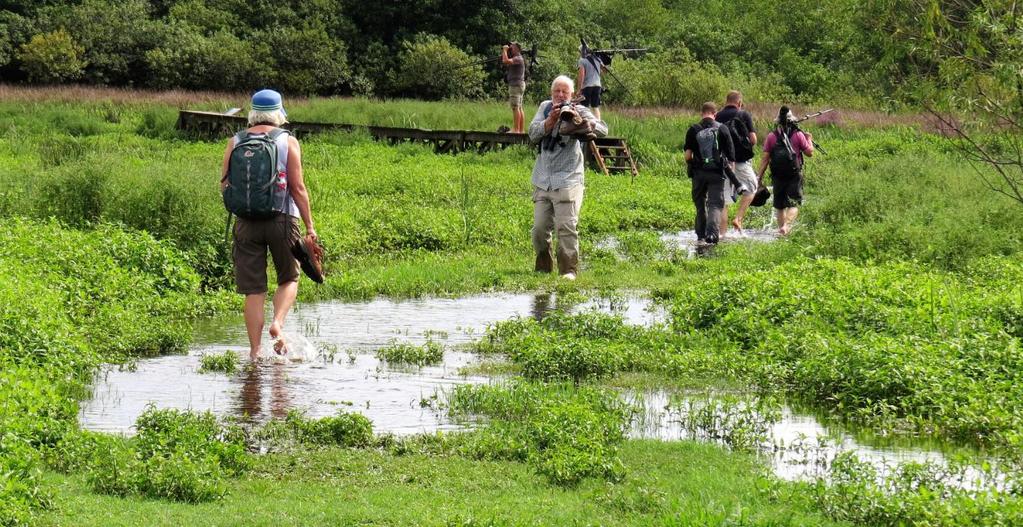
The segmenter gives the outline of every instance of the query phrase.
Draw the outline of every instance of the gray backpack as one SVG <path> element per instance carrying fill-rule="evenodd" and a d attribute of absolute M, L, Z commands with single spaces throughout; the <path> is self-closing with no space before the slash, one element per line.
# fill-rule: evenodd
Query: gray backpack
<path fill-rule="evenodd" d="M 244 130 L 235 136 L 235 144 L 230 154 L 227 173 L 224 177 L 227 185 L 223 193 L 223 199 L 226 209 L 232 214 L 245 219 L 267 219 L 287 211 L 288 190 L 286 168 L 287 142 L 278 143 L 277 139 L 288 131 L 276 127 L 268 133 L 251 133 Z"/>
<path fill-rule="evenodd" d="M 720 123 L 715 122 L 697 132 L 696 139 L 699 149 L 699 157 L 697 166 L 705 170 L 719 170 L 723 167 L 720 161 L 721 155 L 718 140 L 718 135 Z"/>

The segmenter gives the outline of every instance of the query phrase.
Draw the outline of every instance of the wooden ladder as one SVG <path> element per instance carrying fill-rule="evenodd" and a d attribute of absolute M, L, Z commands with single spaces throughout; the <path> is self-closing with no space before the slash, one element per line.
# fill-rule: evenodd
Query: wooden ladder
<path fill-rule="evenodd" d="M 606 175 L 613 173 L 629 172 L 633 178 L 638 174 L 638 170 L 625 139 L 621 138 L 606 137 L 597 139 L 589 143 L 589 153 L 597 169 Z"/>

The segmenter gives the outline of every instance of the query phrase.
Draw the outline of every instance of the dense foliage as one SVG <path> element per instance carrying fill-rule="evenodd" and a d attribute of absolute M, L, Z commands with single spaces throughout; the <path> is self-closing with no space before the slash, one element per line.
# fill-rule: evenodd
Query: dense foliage
<path fill-rule="evenodd" d="M 934 31 L 921 33 L 945 41 L 955 31 L 970 31 L 966 52 L 998 54 L 1018 44 L 1005 2 L 960 3 L 949 1 L 873 1 L 866 8 L 851 0 L 794 0 L 783 7 L 751 0 L 643 0 L 472 1 L 456 0 L 380 3 L 340 0 L 240 2 L 236 0 L 78 0 L 70 2 L 5 2 L 0 10 L 0 78 L 36 82 L 82 81 L 94 84 L 163 88 L 250 90 L 269 85 L 293 93 L 403 95 L 435 98 L 489 95 L 499 97 L 502 71 L 495 61 L 487 65 L 486 80 L 474 60 L 498 57 L 501 44 L 512 39 L 541 50 L 541 60 L 532 73 L 531 94 L 540 96 L 555 73 L 575 73 L 580 35 L 598 47 L 644 47 L 652 52 L 643 58 L 616 56 L 614 63 L 630 91 L 610 81 L 610 99 L 619 102 L 696 105 L 721 93 L 704 93 L 712 87 L 740 87 L 756 98 L 837 99 L 865 106 L 913 101 L 974 70 L 962 62 L 952 71 L 942 57 L 919 52 L 916 13 L 925 12 Z M 1016 73 L 1000 58 L 993 74 Z"/>

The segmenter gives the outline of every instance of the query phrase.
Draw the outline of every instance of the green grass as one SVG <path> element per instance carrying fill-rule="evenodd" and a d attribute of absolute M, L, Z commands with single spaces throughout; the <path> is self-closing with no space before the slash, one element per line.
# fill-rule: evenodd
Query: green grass
<path fill-rule="evenodd" d="M 390 364 L 395 365 L 424 366 L 439 363 L 443 361 L 444 346 L 431 340 L 421 345 L 396 342 L 380 348 L 376 352 L 377 358 Z"/>
<path fill-rule="evenodd" d="M 239 357 L 236 352 L 230 350 L 226 350 L 221 353 L 211 353 L 200 355 L 200 363 L 199 372 L 203 373 L 214 372 L 219 372 L 231 374 L 238 370 Z"/>
<path fill-rule="evenodd" d="M 1018 203 L 993 194 L 943 140 L 909 128 L 816 127 L 814 137 L 830 151 L 809 161 L 805 204 L 794 236 L 772 244 L 734 243 L 717 248 L 714 257 L 689 260 L 664 249 L 657 232 L 690 229 L 694 215 L 680 153 L 684 128 L 695 115 L 609 116 L 613 132 L 628 137 L 644 167 L 637 180 L 589 173 L 581 220 L 583 273 L 571 284 L 531 272 L 529 176 L 535 153 L 524 147 L 482 155 L 438 156 L 424 146 L 376 144 L 362 134 L 330 134 L 303 140 L 305 166 L 319 233 L 326 244 L 328 280 L 324 286 L 302 283 L 301 300 L 454 295 L 487 291 L 555 291 L 562 297 L 650 290 L 670 313 L 666 327 L 634 328 L 604 315 L 557 316 L 499 324 L 478 344 L 520 388 L 467 388 L 454 395 L 452 410 L 485 423 L 477 433 L 402 441 L 372 437 L 369 423 L 349 413 L 317 421 L 295 415 L 274 425 L 297 445 L 351 445 L 362 450 L 302 450 L 257 457 L 247 472 L 224 469 L 219 456 L 196 446 L 151 450 L 76 430 L 77 405 L 98 363 L 182 350 L 190 339 L 188 320 L 238 304 L 230 289 L 229 245 L 224 238 L 224 214 L 214 187 L 224 143 L 186 140 L 173 130 L 175 108 L 150 102 L 0 102 L 0 176 L 8 183 L 0 192 L 0 273 L 0 400 L 0 522 L 53 524 L 224 523 L 536 524 L 825 525 L 818 513 L 864 525 L 954 524 L 958 517 L 979 524 L 1011 523 L 1023 508 L 1007 492 L 978 497 L 951 492 L 916 474 L 907 474 L 896 494 L 883 498 L 864 467 L 844 465 L 845 486 L 815 487 L 774 483 L 753 458 L 709 446 L 628 441 L 615 432 L 625 418 L 594 398 L 608 386 L 729 387 L 775 394 L 885 434 L 907 432 L 992 448 L 1011 473 L 1023 457 L 1022 392 L 1023 272 L 1018 262 L 1023 222 Z M 313 100 L 288 106 L 295 120 L 331 120 L 432 128 L 491 129 L 508 111 L 499 104 L 438 103 Z M 136 467 L 141 479 L 103 478 L 99 467 Z M 201 437 L 185 420 L 169 418 L 169 437 Z M 80 456 L 105 442 L 117 443 L 101 466 Z M 746 427 L 724 423 L 736 449 L 749 444 Z M 770 211 L 756 210 L 749 224 L 765 224 Z M 151 497 L 215 502 L 192 506 Z M 616 251 L 598 245 L 609 236 L 618 240 Z M 91 488 L 128 496 L 120 499 L 94 493 Z"/>
<path fill-rule="evenodd" d="M 185 525 L 375 524 L 380 525 L 653 525 L 838 525 L 813 512 L 807 499 L 791 485 L 775 483 L 765 477 L 757 462 L 747 455 L 727 453 L 710 445 L 632 441 L 623 445 L 622 458 L 631 475 L 618 485 L 592 479 L 575 488 L 552 487 L 523 464 L 506 461 L 475 461 L 459 457 L 417 455 L 399 456 L 373 451 L 331 449 L 261 456 L 247 475 L 231 482 L 227 496 L 215 503 L 191 505 L 133 498 L 119 499 L 91 493 L 80 478 L 47 474 L 45 487 L 58 495 L 57 511 L 40 517 L 37 525 Z"/>

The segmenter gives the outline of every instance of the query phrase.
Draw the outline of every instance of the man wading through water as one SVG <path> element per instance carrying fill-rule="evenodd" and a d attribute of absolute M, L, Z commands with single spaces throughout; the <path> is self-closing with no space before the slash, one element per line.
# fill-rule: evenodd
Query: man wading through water
<path fill-rule="evenodd" d="M 730 131 L 727 126 L 715 121 L 717 110 L 715 103 L 707 102 L 702 105 L 702 120 L 688 128 L 684 145 L 684 155 L 688 165 L 689 174 L 692 179 L 692 197 L 696 210 L 695 231 L 699 245 L 716 244 L 719 240 L 720 217 L 724 206 L 725 169 L 730 169 L 735 157 Z"/>
<path fill-rule="evenodd" d="M 607 136 L 607 125 L 595 117 L 587 107 L 571 104 L 574 84 L 569 77 L 561 75 L 554 79 L 551 86 L 551 100 L 541 103 L 527 130 L 531 143 L 541 143 L 541 148 L 532 172 L 534 223 L 532 230 L 532 243 L 536 254 L 535 271 L 551 273 L 553 266 L 551 251 L 552 231 L 557 230 L 557 260 L 559 273 L 566 279 L 573 281 L 578 273 L 579 247 L 577 225 L 584 192 L 584 160 L 579 138 L 589 139 Z"/>
<path fill-rule="evenodd" d="M 238 216 L 234 229 L 233 258 L 237 291 L 245 296 L 244 316 L 250 347 L 250 359 L 257 360 L 261 344 L 267 288 L 267 253 L 269 249 L 276 272 L 278 286 L 273 298 L 273 315 L 269 330 L 275 352 L 282 355 L 288 351 L 282 332 L 287 314 L 294 303 L 298 291 L 299 265 L 292 252 L 292 247 L 300 238 L 297 221 L 300 217 L 306 228 L 306 236 L 315 241 L 317 237 L 310 208 L 310 198 L 303 179 L 300 145 L 297 140 L 279 126 L 287 122 L 280 94 L 272 90 L 262 90 L 252 96 L 252 109 L 248 115 L 249 128 L 230 139 L 224 152 L 220 188 L 229 211 Z"/>
<path fill-rule="evenodd" d="M 723 237 L 728 229 L 728 213 L 727 206 L 738 200 L 738 207 L 732 225 L 741 236 L 743 221 L 757 188 L 757 177 L 752 166 L 753 150 L 757 143 L 757 137 L 751 114 L 743 108 L 742 92 L 732 90 L 726 97 L 726 106 L 715 114 L 715 120 L 729 127 L 735 152 L 735 177 L 747 190 L 743 193 L 731 183 L 725 185 L 725 207 L 722 212 L 719 233 Z"/>

